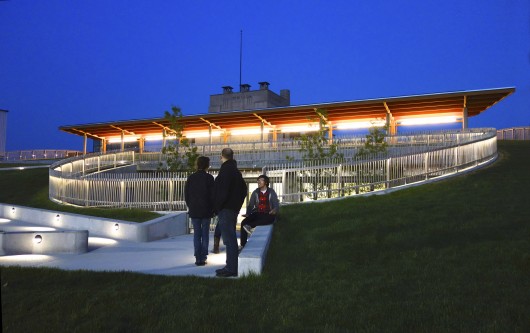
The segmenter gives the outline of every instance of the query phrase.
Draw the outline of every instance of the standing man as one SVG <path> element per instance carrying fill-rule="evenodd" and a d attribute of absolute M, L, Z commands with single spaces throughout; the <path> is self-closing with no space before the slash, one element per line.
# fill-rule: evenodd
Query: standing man
<path fill-rule="evenodd" d="M 223 148 L 221 155 L 222 164 L 218 175 L 215 180 L 214 191 L 214 211 L 218 217 L 218 222 L 221 232 L 221 236 L 226 247 L 226 267 L 216 270 L 217 277 L 232 277 L 238 275 L 238 248 L 236 230 L 237 217 L 247 194 L 247 189 L 246 184 L 240 172 L 237 167 L 237 163 L 233 158 L 233 150 L 230 148 Z"/>
<path fill-rule="evenodd" d="M 189 210 L 189 215 L 193 224 L 194 234 L 194 254 L 196 259 L 195 264 L 198 266 L 205 266 L 208 252 L 209 234 L 210 223 L 213 215 L 213 197 L 214 179 L 212 175 L 207 172 L 209 165 L 209 158 L 201 155 L 197 160 L 196 165 L 197 171 L 189 176 L 186 182 L 184 190 L 185 200 Z"/>

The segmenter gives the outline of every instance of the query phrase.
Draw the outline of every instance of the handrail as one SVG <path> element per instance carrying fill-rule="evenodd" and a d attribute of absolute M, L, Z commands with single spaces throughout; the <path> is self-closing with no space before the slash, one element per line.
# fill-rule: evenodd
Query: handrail
<path fill-rule="evenodd" d="M 294 202 L 355 194 L 398 186 L 415 181 L 425 180 L 483 162 L 496 156 L 496 131 L 492 129 L 471 129 L 473 130 L 414 133 L 387 138 L 389 148 L 387 152 L 361 158 L 355 154 L 364 141 L 362 137 L 341 138 L 336 141 L 341 152 L 346 153 L 344 159 L 323 161 L 303 161 L 300 154 L 296 155 L 296 142 L 284 144 L 281 150 L 267 142 L 268 149 L 253 149 L 250 143 L 233 144 L 240 168 L 245 169 L 245 175 L 251 179 L 265 171 L 273 181 L 273 186 L 283 202 Z M 139 170 L 156 170 L 160 163 L 165 163 L 164 155 L 157 153 L 137 153 L 132 150 L 105 154 L 97 153 L 67 159 L 53 164 L 49 169 L 50 185 L 49 196 L 53 201 L 83 206 L 136 207 L 165 210 L 185 209 L 183 198 L 183 189 L 187 174 L 183 173 L 155 172 L 135 172 Z M 292 162 L 286 162 L 285 153 L 299 158 Z M 216 161 L 217 152 L 211 152 L 211 161 Z M 214 171 L 217 166 L 212 162 Z"/>

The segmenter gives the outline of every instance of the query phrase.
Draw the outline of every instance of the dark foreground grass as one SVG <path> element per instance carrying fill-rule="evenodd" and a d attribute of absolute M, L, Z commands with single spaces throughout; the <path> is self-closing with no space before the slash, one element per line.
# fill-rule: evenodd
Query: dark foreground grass
<path fill-rule="evenodd" d="M 146 210 L 136 209 L 112 209 L 82 208 L 57 204 L 49 200 L 49 181 L 47 168 L 38 169 L 16 170 L 4 170 L 0 171 L 0 202 L 5 203 L 59 211 L 94 216 L 104 217 L 117 219 L 138 222 L 144 222 L 160 216 L 160 215 Z"/>
<path fill-rule="evenodd" d="M 2 268 L 1 279 L 3 324 L 3 332 L 214 332 L 281 331 L 358 332 L 530 332 L 530 226 L 529 187 L 530 143 L 500 142 L 501 159 L 492 166 L 467 175 L 386 195 L 284 207 L 280 221 L 276 226 L 264 273 L 261 277 L 233 279 L 152 276 L 128 273 L 101 273 L 44 269 Z"/>

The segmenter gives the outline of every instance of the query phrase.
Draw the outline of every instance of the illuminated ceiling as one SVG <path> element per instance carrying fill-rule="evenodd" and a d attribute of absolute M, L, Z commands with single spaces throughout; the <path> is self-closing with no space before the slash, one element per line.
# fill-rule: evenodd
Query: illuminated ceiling
<path fill-rule="evenodd" d="M 262 121 L 265 127 L 276 128 L 308 123 L 310 118 L 315 118 L 314 108 L 326 109 L 328 113 L 328 120 L 335 124 L 343 122 L 369 121 L 377 119 L 385 119 L 388 112 L 398 122 L 404 119 L 424 117 L 462 117 L 462 112 L 465 105 L 468 109 L 468 117 L 476 116 L 514 92 L 515 88 L 504 88 L 419 95 L 364 100 L 324 103 L 253 110 L 235 111 L 187 116 L 182 117 L 186 131 L 207 131 L 211 126 L 213 130 L 224 130 L 228 131 L 261 126 Z M 121 134 L 139 136 L 139 137 L 161 133 L 163 128 L 169 126 L 169 122 L 163 118 L 133 120 L 63 126 L 58 129 L 66 132 L 96 139 L 117 137 Z"/>

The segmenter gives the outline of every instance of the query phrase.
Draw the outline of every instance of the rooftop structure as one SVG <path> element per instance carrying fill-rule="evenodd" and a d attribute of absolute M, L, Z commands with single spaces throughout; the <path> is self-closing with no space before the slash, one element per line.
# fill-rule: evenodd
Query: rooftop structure
<path fill-rule="evenodd" d="M 332 135 L 340 131 L 372 127 L 374 121 L 382 121 L 389 126 L 391 136 L 397 134 L 398 127 L 420 124 L 453 123 L 462 123 L 462 128 L 467 129 L 468 118 L 478 115 L 514 92 L 514 87 L 476 90 L 416 95 L 304 105 L 256 108 L 245 110 L 217 112 L 183 117 L 184 133 L 188 138 L 197 140 L 196 143 L 207 144 L 249 140 L 260 141 L 272 141 L 281 140 L 282 136 L 291 133 L 297 134 L 315 130 L 315 124 L 308 119 L 315 116 L 315 109 L 325 109 L 328 114 L 328 123 Z M 86 140 L 90 138 L 101 143 L 101 150 L 105 152 L 107 143 L 121 144 L 122 151 L 126 143 L 138 144 L 141 152 L 144 142 L 154 140 L 165 140 L 165 133 L 169 128 L 169 122 L 163 118 L 149 118 L 151 119 L 131 120 L 62 126 L 60 130 L 85 137 L 85 153 L 86 151 Z"/>
<path fill-rule="evenodd" d="M 259 82 L 259 90 L 250 91 L 250 84 L 242 84 L 240 88 L 240 92 L 233 92 L 233 87 L 224 85 L 222 94 L 211 95 L 210 100 L 209 113 L 243 110 L 258 109 L 288 106 L 290 105 L 290 91 L 286 89 L 280 91 L 280 96 L 269 89 L 270 82 Z"/>

